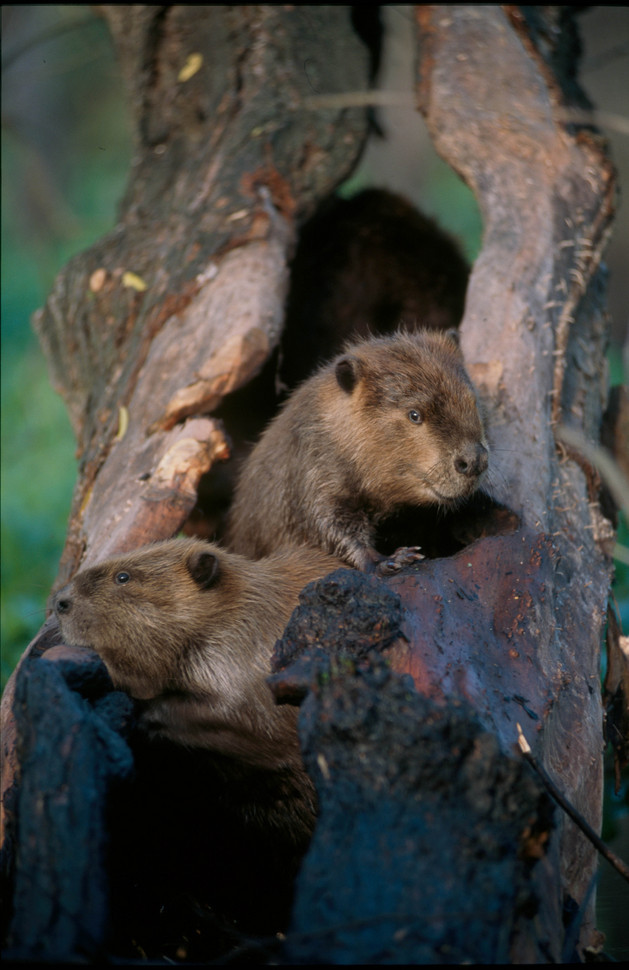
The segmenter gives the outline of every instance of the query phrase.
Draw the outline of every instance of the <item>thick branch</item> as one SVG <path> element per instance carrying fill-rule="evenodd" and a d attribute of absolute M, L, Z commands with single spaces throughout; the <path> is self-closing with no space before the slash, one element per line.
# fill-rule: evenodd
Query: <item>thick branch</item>
<path fill-rule="evenodd" d="M 367 130 L 363 110 L 303 111 L 302 102 L 313 90 L 333 92 L 367 86 L 367 51 L 349 24 L 349 7 L 335 7 L 123 6 L 100 7 L 112 30 L 135 119 L 137 153 L 118 225 L 108 237 L 65 267 L 35 325 L 51 365 L 53 380 L 67 402 L 79 446 L 81 465 L 59 580 L 65 582 L 83 557 L 86 562 L 134 543 L 174 534 L 189 514 L 200 475 L 228 449 L 219 427 L 209 421 L 186 431 L 185 421 L 213 412 L 225 394 L 252 378 L 279 339 L 293 222 L 346 176 L 356 159 Z M 193 444 L 170 474 L 167 487 L 154 477 L 172 452 L 174 424 L 184 425 L 180 434 Z M 121 407 L 129 422 L 124 438 L 117 438 Z"/>
<path fill-rule="evenodd" d="M 554 586 L 532 599 L 534 613 L 550 607 L 554 621 L 540 624 L 536 655 L 553 694 L 553 711 L 539 740 L 544 761 L 561 777 L 568 796 L 596 828 L 601 823 L 601 709 L 598 685 L 599 653 L 610 574 L 611 530 L 580 467 L 555 446 L 553 431 L 558 418 L 597 436 L 606 393 L 602 362 L 606 339 L 601 283 L 597 272 L 613 215 L 614 173 L 600 140 L 589 131 L 564 124 L 565 96 L 515 7 L 467 6 L 417 7 L 421 59 L 418 80 L 419 100 L 438 150 L 475 191 L 485 220 L 483 248 L 471 275 L 461 337 L 468 364 L 488 406 L 492 443 L 492 493 L 519 513 L 527 526 L 550 537 L 553 545 Z M 596 862 L 594 853 L 566 826 L 563 851 L 565 890 L 582 900 Z"/>

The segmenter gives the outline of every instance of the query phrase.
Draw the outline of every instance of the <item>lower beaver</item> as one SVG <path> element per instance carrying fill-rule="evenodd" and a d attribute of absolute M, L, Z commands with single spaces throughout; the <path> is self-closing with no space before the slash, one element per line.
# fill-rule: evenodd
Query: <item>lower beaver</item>
<path fill-rule="evenodd" d="M 135 956 L 140 946 L 152 957 L 164 953 L 162 934 L 184 933 L 194 947 L 237 924 L 239 932 L 261 934 L 287 928 L 295 875 L 309 843 L 317 815 L 316 791 L 302 764 L 297 733 L 297 707 L 276 704 L 267 682 L 273 650 L 305 584 L 334 570 L 340 563 L 316 550 L 294 550 L 254 563 L 197 538 L 162 541 L 84 569 L 52 599 L 63 637 L 71 645 L 92 647 L 103 659 L 115 685 L 137 698 L 137 729 L 130 738 L 135 764 L 133 786 L 112 800 L 112 922 L 119 927 L 121 945 Z"/>
<path fill-rule="evenodd" d="M 66 644 L 93 648 L 105 662 L 114 684 L 141 701 L 141 731 L 190 747 L 202 748 L 257 767 L 302 770 L 295 727 L 297 711 L 290 707 L 277 707 L 266 683 L 273 649 L 298 601 L 298 593 L 309 582 L 336 569 L 340 562 L 315 550 L 297 548 L 255 563 L 199 539 L 174 539 L 156 543 L 80 571 L 73 580 L 56 594 L 52 603 Z"/>
<path fill-rule="evenodd" d="M 424 330 L 359 340 L 298 387 L 263 434 L 242 468 L 229 518 L 226 542 L 233 551 L 256 559 L 270 554 L 275 549 L 292 543 L 313 545 L 359 569 L 373 569 L 383 558 L 373 546 L 377 524 L 403 506 L 452 506 L 471 495 L 480 485 L 488 465 L 488 445 L 475 391 L 465 370 L 456 334 Z"/>

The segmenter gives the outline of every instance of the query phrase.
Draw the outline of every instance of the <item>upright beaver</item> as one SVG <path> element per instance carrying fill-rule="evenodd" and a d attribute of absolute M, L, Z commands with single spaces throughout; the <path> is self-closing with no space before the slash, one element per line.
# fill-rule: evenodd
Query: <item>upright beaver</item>
<path fill-rule="evenodd" d="M 387 516 L 404 506 L 452 506 L 478 489 L 488 465 L 488 447 L 475 392 L 466 371 L 455 334 L 424 330 L 360 340 L 299 386 L 264 433 L 242 468 L 229 518 L 227 540 L 233 551 L 259 559 L 275 549 L 292 543 L 313 545 L 357 568 L 372 569 L 384 558 L 374 548 L 375 527 Z"/>
<path fill-rule="evenodd" d="M 174 539 L 156 543 L 80 571 L 73 580 L 55 595 L 53 605 L 66 644 L 93 648 L 105 662 L 114 684 L 142 702 L 141 728 L 146 734 L 163 736 L 179 744 L 211 750 L 259 766 L 273 767 L 298 760 L 294 709 L 276 707 L 265 679 L 270 672 L 270 656 L 306 584 L 340 566 L 338 560 L 312 549 L 294 549 L 254 563 L 199 539 Z"/>
<path fill-rule="evenodd" d="M 232 460 L 217 464 L 201 480 L 196 508 L 185 528 L 189 535 L 223 536 L 238 466 L 291 390 L 342 351 L 348 341 L 395 333 L 401 325 L 408 330 L 425 329 L 445 331 L 459 326 L 463 313 L 470 269 L 458 243 L 400 194 L 372 187 L 347 198 L 333 196 L 324 200 L 300 228 L 297 246 L 291 262 L 284 324 L 279 346 L 254 380 L 225 397 L 215 415 L 223 420 L 232 442 Z"/>

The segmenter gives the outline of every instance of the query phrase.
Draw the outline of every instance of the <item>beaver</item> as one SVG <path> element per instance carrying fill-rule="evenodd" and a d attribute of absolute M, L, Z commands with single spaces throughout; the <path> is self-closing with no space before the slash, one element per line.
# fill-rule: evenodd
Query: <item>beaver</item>
<path fill-rule="evenodd" d="M 396 332 L 402 324 L 405 329 L 447 330 L 458 327 L 463 315 L 470 268 L 457 241 L 401 195 L 379 188 L 368 188 L 347 199 L 334 195 L 325 199 L 301 227 L 291 266 L 283 329 L 279 345 L 254 379 L 226 396 L 214 415 L 223 421 L 232 445 L 230 460 L 216 464 L 200 481 L 195 508 L 184 529 L 188 534 L 224 538 L 238 468 L 290 392 L 320 366 L 341 352 L 348 341 Z"/>
<path fill-rule="evenodd" d="M 313 545 L 358 569 L 386 571 L 385 557 L 374 547 L 376 528 L 385 517 L 406 506 L 450 507 L 478 490 L 488 467 L 488 445 L 475 391 L 465 370 L 456 332 L 420 330 L 358 340 L 299 386 L 267 428 L 242 467 L 229 516 L 226 543 L 235 552 L 255 559 L 268 555 L 279 546 L 297 543 Z"/>
<path fill-rule="evenodd" d="M 140 730 L 150 736 L 159 736 L 180 745 L 201 748 L 265 769 L 300 764 L 295 726 L 297 713 L 290 707 L 276 707 L 265 679 L 270 673 L 271 653 L 298 601 L 298 594 L 307 583 L 332 571 L 340 565 L 339 561 L 312 548 L 283 551 L 255 563 L 198 538 L 181 538 L 158 542 L 83 570 L 53 597 L 53 606 L 66 644 L 93 648 L 102 658 L 115 685 L 141 701 Z"/>
<path fill-rule="evenodd" d="M 198 538 L 180 538 L 155 543 L 82 570 L 51 601 L 66 643 L 92 647 L 105 662 L 114 684 L 137 699 L 137 727 L 129 737 L 135 768 L 132 787 L 112 797 L 112 905 L 123 948 L 137 939 L 148 954 L 163 954 L 163 936 L 182 932 L 200 946 L 217 932 L 212 919 L 246 933 L 262 933 L 286 928 L 292 900 L 293 882 L 311 837 L 317 815 L 316 790 L 302 763 L 297 733 L 297 707 L 276 704 L 265 678 L 271 673 L 271 654 L 305 584 L 338 568 L 338 561 L 313 549 L 291 550 L 254 563 Z"/>
<path fill-rule="evenodd" d="M 368 188 L 347 199 L 335 196 L 325 200 L 301 229 L 292 264 L 279 366 L 280 383 L 291 389 L 312 373 L 316 367 L 341 352 L 346 341 L 375 334 L 382 335 L 395 332 L 402 322 L 407 329 L 447 330 L 458 326 L 462 320 L 470 268 L 456 240 L 401 195 L 379 188 Z"/>

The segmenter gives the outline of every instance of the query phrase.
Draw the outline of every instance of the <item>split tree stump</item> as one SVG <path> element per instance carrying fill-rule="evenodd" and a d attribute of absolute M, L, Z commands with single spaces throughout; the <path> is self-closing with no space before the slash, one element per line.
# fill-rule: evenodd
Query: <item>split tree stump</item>
<path fill-rule="evenodd" d="M 439 152 L 475 190 L 485 226 L 482 250 L 472 270 L 461 334 L 466 361 L 487 408 L 492 454 L 491 497 L 517 515 L 517 531 L 492 527 L 456 555 L 435 559 L 386 582 L 405 610 L 404 637 L 389 645 L 395 671 L 412 675 L 418 693 L 447 709 L 464 701 L 493 741 L 492 751 L 510 763 L 516 755 L 516 721 L 520 721 L 537 756 L 592 827 L 600 827 L 603 738 L 599 662 L 610 580 L 612 528 L 600 509 L 598 476 L 579 452 L 564 443 L 563 426 L 596 443 L 606 402 L 604 280 L 600 265 L 613 217 L 614 175 L 602 140 L 591 125 L 571 121 L 570 110 L 585 105 L 574 79 L 576 48 L 571 8 L 416 6 L 417 100 Z M 289 264 L 299 226 L 355 166 L 369 129 L 365 111 L 351 107 L 313 108 L 313 95 L 363 91 L 369 86 L 369 56 L 346 7 L 168 7 L 105 5 L 97 8 L 109 23 L 127 86 L 135 128 L 136 153 L 118 224 L 106 238 L 66 266 L 35 323 L 56 386 L 68 405 L 81 461 L 57 587 L 82 565 L 178 532 L 188 521 L 203 482 L 211 481 L 238 430 L 216 418 L 222 404 L 237 388 L 252 387 L 280 339 Z M 51 619 L 28 649 L 3 698 L 4 875 L 13 907 L 7 945 L 20 956 L 93 957 L 109 947 L 106 890 L 72 910 L 75 927 L 60 936 L 54 907 L 46 911 L 35 938 L 26 927 L 27 889 L 42 897 L 66 893 L 54 865 L 23 852 L 38 788 L 43 722 L 27 734 L 31 691 L 49 672 L 61 694 L 75 693 L 54 757 L 60 759 L 59 787 L 43 791 L 45 805 L 69 812 L 73 758 L 86 738 L 83 722 L 117 750 L 99 798 L 127 773 L 123 717 L 106 716 L 68 667 Z M 573 905 L 576 951 L 596 943 L 589 889 L 596 864 L 594 851 L 572 824 L 558 813 L 536 892 L 542 916 L 524 943 L 517 934 L 494 952 L 507 959 L 561 959 L 567 941 L 561 910 Z M 306 861 L 295 905 L 296 926 L 304 930 L 302 900 L 313 890 Z M 107 809 L 99 822 L 106 844 Z M 43 885 L 37 871 L 49 874 L 54 883 Z M 93 866 L 106 866 L 105 849 Z M 287 952 L 300 953 L 296 937 Z M 488 777 L 488 799 L 497 792 Z"/>

